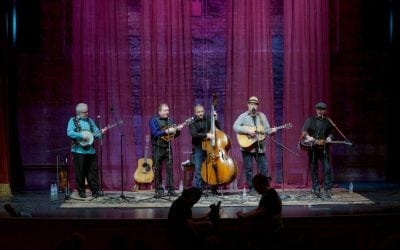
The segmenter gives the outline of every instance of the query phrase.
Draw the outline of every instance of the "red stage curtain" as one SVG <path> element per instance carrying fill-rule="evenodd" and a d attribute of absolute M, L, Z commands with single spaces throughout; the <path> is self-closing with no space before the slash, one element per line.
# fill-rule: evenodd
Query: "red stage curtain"
<path fill-rule="evenodd" d="M 2 56 L 0 58 L 0 62 L 2 66 L 0 68 L 0 198 L 3 198 L 11 196 L 10 183 L 10 156 L 9 145 L 10 140 L 9 135 L 9 97 L 8 84 L 9 86 L 8 72 L 9 68 L 8 67 L 8 43 L 7 36 L 6 25 L 2 25 L 0 28 L 0 52 Z M 5 19 L 6 13 L 6 8 L 0 11 L 0 17 Z M 5 7 L 5 4 L 0 6 Z"/>
<path fill-rule="evenodd" d="M 329 18 L 328 0 L 284 0 L 284 90 L 283 121 L 289 121 L 293 124 L 293 128 L 284 132 L 283 143 L 296 151 L 300 156 L 298 157 L 286 150 L 283 159 L 285 179 L 286 184 L 298 186 L 309 186 L 309 170 L 307 154 L 297 149 L 297 143 L 301 134 L 301 130 L 304 120 L 309 116 L 314 114 L 315 110 L 314 106 L 318 101 L 322 100 L 330 104 L 329 99 Z"/>
<path fill-rule="evenodd" d="M 104 189 L 120 189 L 123 183 L 124 189 L 130 189 L 133 185 L 133 172 L 136 165 L 135 146 L 133 139 L 133 129 L 132 86 L 129 76 L 129 61 L 127 11 L 127 1 L 113 0 L 102 1 L 92 0 L 75 0 L 73 4 L 73 87 L 73 105 L 82 102 L 89 104 L 90 117 L 97 120 L 101 127 L 114 123 L 119 120 L 123 120 L 123 125 L 115 127 L 104 136 L 102 147 L 98 147 L 102 154 L 102 170 Z M 71 106 L 71 115 L 74 115 L 75 106 Z M 99 114 L 101 119 L 97 118 Z"/>
<path fill-rule="evenodd" d="M 270 22 L 270 1 L 253 1 L 229 0 L 227 3 L 227 66 L 225 108 L 225 132 L 233 137 L 236 137 L 232 128 L 233 123 L 240 114 L 247 110 L 247 101 L 249 97 L 254 95 L 258 97 L 260 102 L 259 110 L 266 114 L 272 127 L 274 124 L 274 119 L 272 59 L 272 46 Z M 233 145 L 231 151 L 231 155 L 237 162 L 239 167 L 238 180 L 239 186 L 245 182 L 244 173 L 242 169 L 242 158 L 236 138 L 232 138 Z M 274 147 L 273 142 L 267 140 L 267 157 L 269 165 L 269 174 L 275 181 L 275 166 L 274 157 L 272 153 Z"/>
<path fill-rule="evenodd" d="M 0 74 L 2 77 L 0 80 L 0 198 L 10 197 L 11 196 L 9 168 L 10 166 L 9 161 L 10 163 L 9 140 L 9 124 L 8 119 L 9 115 L 8 111 L 9 109 L 8 90 L 7 86 L 8 82 L 6 71 L 1 70 Z M 6 66 L 2 68 L 7 68 Z"/>
<path fill-rule="evenodd" d="M 149 125 L 149 119 L 154 115 L 158 114 L 157 108 L 160 103 L 165 103 L 169 105 L 171 118 L 177 123 L 181 123 L 193 115 L 192 61 L 191 30 L 191 1 L 179 0 L 157 0 L 155 1 L 142 1 L 141 54 L 141 80 L 142 100 L 141 104 L 142 108 L 142 122 L 143 138 L 146 134 L 150 134 Z M 180 136 L 172 141 L 174 160 L 174 181 L 177 186 L 183 175 L 180 165 L 180 163 L 191 158 L 191 138 L 188 129 L 184 128 Z"/>

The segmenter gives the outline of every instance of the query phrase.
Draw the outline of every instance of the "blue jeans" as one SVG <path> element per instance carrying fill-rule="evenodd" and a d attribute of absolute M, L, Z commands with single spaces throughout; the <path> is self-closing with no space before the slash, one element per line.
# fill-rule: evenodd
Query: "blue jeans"
<path fill-rule="evenodd" d="M 244 168 L 245 173 L 246 181 L 247 184 L 249 189 L 254 189 L 253 182 L 252 184 L 253 172 L 253 157 L 256 161 L 258 170 L 262 175 L 268 176 L 268 164 L 264 153 L 252 153 L 244 151 L 241 151 L 242 153 Z"/>
<path fill-rule="evenodd" d="M 320 189 L 320 185 L 318 173 L 318 161 L 320 160 L 322 164 L 323 168 L 324 180 L 324 189 L 327 190 L 332 188 L 333 182 L 332 170 L 330 164 L 329 158 L 329 154 L 327 150 L 310 150 L 309 153 L 309 158 L 311 170 L 312 187 L 314 191 L 318 191 Z"/>
<path fill-rule="evenodd" d="M 200 147 L 197 146 L 193 148 L 193 162 L 195 166 L 193 182 L 192 180 L 192 186 L 195 187 L 200 188 L 198 189 L 203 190 L 203 186 L 205 185 L 205 182 L 202 180 L 201 171 L 202 164 L 206 156 L 206 152 Z"/>

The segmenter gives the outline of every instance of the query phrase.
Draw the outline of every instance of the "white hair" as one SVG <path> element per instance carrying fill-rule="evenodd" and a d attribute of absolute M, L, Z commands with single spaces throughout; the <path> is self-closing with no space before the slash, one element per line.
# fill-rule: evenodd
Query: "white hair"
<path fill-rule="evenodd" d="M 76 109 L 76 114 L 80 114 L 83 110 L 87 110 L 88 106 L 86 103 L 79 103 L 79 105 L 78 103 L 76 107 L 75 111 Z"/>

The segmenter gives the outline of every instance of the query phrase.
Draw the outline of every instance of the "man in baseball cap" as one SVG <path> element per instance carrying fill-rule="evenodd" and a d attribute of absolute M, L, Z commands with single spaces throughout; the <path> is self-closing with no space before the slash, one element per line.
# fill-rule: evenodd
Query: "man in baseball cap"
<path fill-rule="evenodd" d="M 326 103 L 322 102 L 319 102 L 314 106 L 318 109 L 322 109 L 323 110 L 327 109 L 327 107 Z"/>

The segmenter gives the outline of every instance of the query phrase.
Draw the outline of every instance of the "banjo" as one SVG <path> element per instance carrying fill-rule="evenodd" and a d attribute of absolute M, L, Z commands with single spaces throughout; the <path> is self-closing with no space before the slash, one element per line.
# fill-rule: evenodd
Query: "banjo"
<path fill-rule="evenodd" d="M 85 138 L 88 138 L 84 140 L 80 140 L 79 143 L 80 146 L 86 146 L 91 145 L 94 141 L 94 137 L 99 135 L 101 134 L 101 130 L 100 129 L 99 133 L 94 134 L 90 131 L 86 130 L 82 131 L 80 131 L 81 135 Z M 107 126 L 107 127 L 105 128 L 110 129 L 114 127 L 123 123 L 123 121 L 121 120 L 113 124 Z"/>

